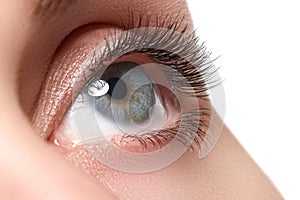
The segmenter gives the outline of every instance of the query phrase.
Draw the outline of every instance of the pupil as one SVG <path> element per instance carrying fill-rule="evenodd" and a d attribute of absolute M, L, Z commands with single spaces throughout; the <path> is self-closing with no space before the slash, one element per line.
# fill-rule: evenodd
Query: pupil
<path fill-rule="evenodd" d="M 125 83 L 124 82 L 124 81 L 119 78 L 115 77 L 111 78 L 106 82 L 110 85 L 109 86 L 108 94 L 112 97 L 116 99 L 121 99 L 125 97 L 127 92 L 127 88 Z"/>

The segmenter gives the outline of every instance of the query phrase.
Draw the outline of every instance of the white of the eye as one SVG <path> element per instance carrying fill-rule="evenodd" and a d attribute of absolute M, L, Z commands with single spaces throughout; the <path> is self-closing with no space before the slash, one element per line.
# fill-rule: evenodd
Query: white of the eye
<path fill-rule="evenodd" d="M 102 80 L 98 80 L 94 82 L 93 82 L 88 89 L 88 94 L 91 96 L 96 97 L 100 97 L 106 95 L 109 90 L 109 85 L 106 81 Z"/>

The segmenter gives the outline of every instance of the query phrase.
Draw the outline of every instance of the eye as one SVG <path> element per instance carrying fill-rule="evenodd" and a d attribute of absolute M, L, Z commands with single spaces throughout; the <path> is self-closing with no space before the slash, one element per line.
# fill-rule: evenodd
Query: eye
<path fill-rule="evenodd" d="M 219 84 L 219 79 L 215 75 L 216 71 L 203 44 L 198 45 L 194 35 L 185 35 L 185 30 L 179 30 L 175 22 L 166 29 L 159 27 L 152 28 L 147 26 L 118 32 L 113 30 L 100 42 L 89 44 L 92 48 L 83 47 L 88 39 L 96 35 L 78 31 L 86 39 L 71 38 L 77 45 L 70 47 L 68 55 L 64 50 L 60 58 L 60 62 L 65 68 L 66 73 L 57 71 L 46 81 L 49 91 L 45 92 L 43 99 L 47 99 L 47 95 L 54 102 L 56 111 L 48 110 L 54 119 L 50 118 L 48 127 L 56 127 L 47 140 L 66 150 L 81 147 L 87 148 L 94 158 L 114 168 L 122 171 L 143 172 L 156 170 L 170 164 L 183 154 L 188 149 L 196 149 L 200 157 L 207 154 L 216 142 L 220 131 L 210 130 L 213 113 L 208 90 Z M 74 58 L 78 57 L 78 52 L 83 55 L 81 61 L 66 63 Z M 34 118 L 39 119 L 39 115 L 45 116 L 45 113 L 37 113 Z M 61 82 L 60 78 L 64 76 L 65 80 Z M 75 65 L 75 70 L 69 67 Z M 78 45 L 75 41 L 81 41 Z M 45 133 L 49 130 L 45 128 Z"/>
<path fill-rule="evenodd" d="M 134 136 L 141 135 L 152 130 L 161 130 L 166 126 L 168 115 L 176 109 L 176 105 L 171 105 L 172 100 L 162 98 L 158 88 L 153 82 L 142 67 L 136 63 L 130 62 L 120 62 L 109 66 L 105 71 L 101 77 L 96 76 L 88 83 L 75 100 L 65 118 L 61 127 L 56 133 L 57 136 L 62 135 L 67 132 L 70 132 L 76 136 L 76 131 L 78 126 L 82 126 L 84 134 L 87 132 L 95 131 L 95 135 L 103 135 L 103 137 L 108 137 L 116 141 L 118 138 L 124 140 L 124 136 Z M 82 120 L 94 118 L 98 126 L 93 130 L 84 129 L 89 126 L 92 122 L 84 124 L 73 123 L 79 115 Z M 154 137 L 149 145 L 160 145 L 163 138 Z M 137 144 L 141 150 L 147 150 L 147 142 Z M 56 136 L 56 143 L 59 143 L 59 138 Z M 166 107 L 165 103 L 169 103 L 168 107 Z"/>

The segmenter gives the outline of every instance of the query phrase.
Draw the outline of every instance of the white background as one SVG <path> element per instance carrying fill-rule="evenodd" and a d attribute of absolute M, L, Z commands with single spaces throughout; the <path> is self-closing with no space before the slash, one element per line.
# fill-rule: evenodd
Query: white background
<path fill-rule="evenodd" d="M 249 1 L 237 0 L 188 0 L 195 26 L 198 30 L 201 41 L 207 41 L 208 48 L 213 52 L 213 57 L 222 56 L 215 64 L 222 67 L 220 74 L 225 80 L 224 84 L 226 97 L 226 113 L 225 122 L 245 148 L 276 185 L 286 199 L 291 200 L 300 200 L 300 133 L 299 129 L 300 119 L 299 115 L 300 109 L 300 1 L 284 0 L 253 0 Z"/>

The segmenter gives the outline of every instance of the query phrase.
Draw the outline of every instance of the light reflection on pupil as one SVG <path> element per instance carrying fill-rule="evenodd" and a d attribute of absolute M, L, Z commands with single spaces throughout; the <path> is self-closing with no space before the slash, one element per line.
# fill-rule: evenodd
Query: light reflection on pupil
<path fill-rule="evenodd" d="M 107 80 L 107 82 L 109 85 L 109 89 L 108 94 L 112 97 L 116 99 L 121 99 L 125 97 L 127 93 L 127 87 L 123 80 L 119 79 L 121 78 L 114 77 Z"/>

